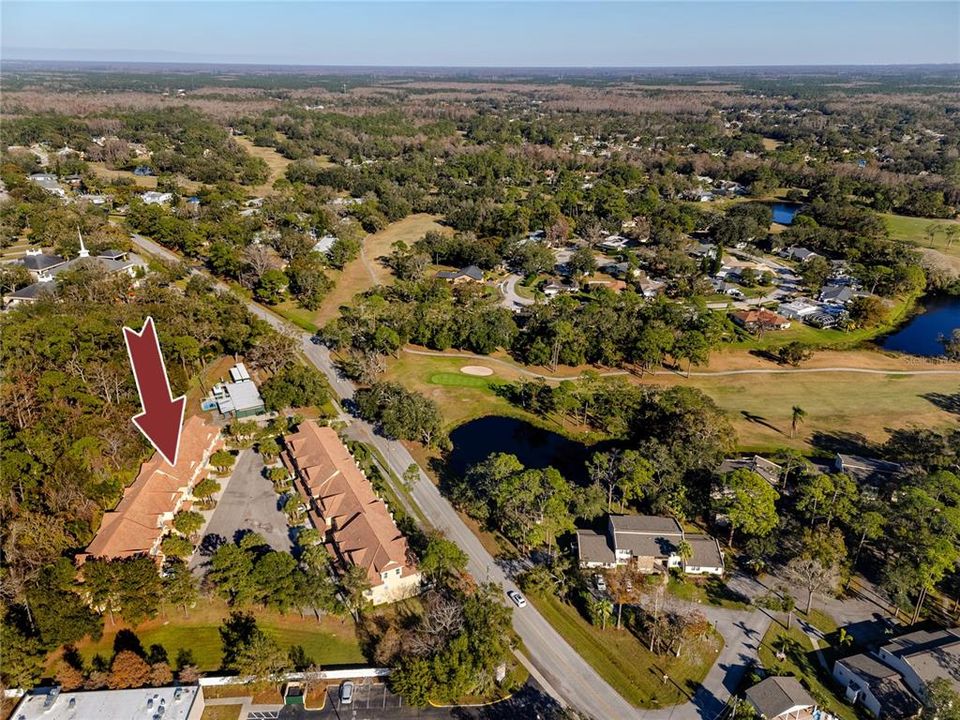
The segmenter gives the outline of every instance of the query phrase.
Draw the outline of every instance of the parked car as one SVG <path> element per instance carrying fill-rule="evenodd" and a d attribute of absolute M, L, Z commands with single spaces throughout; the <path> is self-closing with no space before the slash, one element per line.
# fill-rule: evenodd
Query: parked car
<path fill-rule="evenodd" d="M 507 595 L 514 603 L 518 608 L 522 608 L 526 606 L 527 602 L 523 596 L 517 591 L 510 590 L 507 591 Z"/>
<path fill-rule="evenodd" d="M 340 703 L 343 705 L 347 705 L 352 703 L 352 699 L 354 687 L 353 681 L 346 681 L 341 684 L 339 693 L 340 699 Z"/>
<path fill-rule="evenodd" d="M 605 580 L 602 575 L 596 574 L 594 577 L 594 582 L 596 587 L 598 591 L 602 592 L 606 592 L 607 586 Z"/>

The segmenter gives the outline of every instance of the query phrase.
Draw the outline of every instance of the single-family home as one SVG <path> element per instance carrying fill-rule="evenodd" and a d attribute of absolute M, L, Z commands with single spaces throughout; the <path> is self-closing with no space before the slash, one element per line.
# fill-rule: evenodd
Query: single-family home
<path fill-rule="evenodd" d="M 785 317 L 802 321 L 806 318 L 820 311 L 820 307 L 807 299 L 799 298 L 787 302 L 781 303 L 778 308 L 778 312 Z"/>
<path fill-rule="evenodd" d="M 619 235 L 610 235 L 600 243 L 600 247 L 605 250 L 614 251 L 624 250 L 631 242 L 629 238 Z"/>
<path fill-rule="evenodd" d="M 779 488 L 783 472 L 782 466 L 758 455 L 754 455 L 746 458 L 730 458 L 724 459 L 717 470 L 719 474 L 724 475 L 739 469 L 746 469 L 759 475 L 775 488 Z"/>
<path fill-rule="evenodd" d="M 334 245 L 338 240 L 337 236 L 328 233 L 318 239 L 312 249 L 314 251 L 326 255 L 330 253 Z"/>
<path fill-rule="evenodd" d="M 908 688 L 899 672 L 881 662 L 873 656 L 862 653 L 837 660 L 834 665 L 833 676 L 845 690 L 846 700 L 854 705 L 861 705 L 879 720 L 908 720 L 915 717 L 920 713 L 922 706 Z"/>
<path fill-rule="evenodd" d="M 689 574 L 703 574 L 722 575 L 724 570 L 722 553 L 716 540 L 708 535 L 684 533 L 676 519 L 668 517 L 609 515 L 607 528 L 604 534 L 585 529 L 577 529 L 578 561 L 581 567 L 592 568 L 596 567 L 613 568 L 617 566 L 631 564 L 640 571 L 650 573 L 671 568 L 679 568 Z M 693 551 L 690 557 L 684 562 L 679 552 L 681 543 L 686 541 Z"/>
<path fill-rule="evenodd" d="M 151 168 L 145 165 L 139 165 L 133 169 L 133 175 L 140 177 L 152 176 L 153 172 Z"/>
<path fill-rule="evenodd" d="M 874 485 L 882 485 L 902 474 L 904 470 L 903 466 L 898 463 L 856 455 L 838 453 L 834 460 L 834 468 L 836 472 L 846 474 L 859 482 Z"/>
<path fill-rule="evenodd" d="M 166 204 L 170 202 L 173 197 L 172 193 L 166 192 L 148 191 L 141 194 L 140 196 L 144 203 L 149 205 L 156 204 Z"/>
<path fill-rule="evenodd" d="M 29 180 L 37 185 L 47 192 L 61 198 L 66 198 L 66 191 L 59 183 L 57 175 L 49 173 L 34 173 L 29 176 Z"/>
<path fill-rule="evenodd" d="M 812 720 L 819 715 L 815 701 L 794 676 L 771 676 L 747 689 L 744 696 L 746 700 L 763 720 Z"/>
<path fill-rule="evenodd" d="M 451 281 L 455 284 L 462 282 L 482 282 L 484 278 L 483 271 L 475 265 L 471 265 L 454 271 L 437 271 L 436 278 Z"/>
<path fill-rule="evenodd" d="M 820 297 L 820 301 L 826 304 L 838 306 L 844 306 L 860 294 L 848 285 L 834 284 L 830 284 L 824 286 L 821 290 Z"/>
<path fill-rule="evenodd" d="M 323 534 L 340 570 L 344 571 L 350 566 L 363 567 L 370 585 L 363 595 L 374 605 L 401 599 L 419 593 L 421 576 L 410 552 L 407 541 L 398 528 L 386 503 L 377 496 L 371 484 L 335 431 L 312 420 L 301 423 L 297 432 L 286 437 L 282 460 L 296 479 L 296 485 L 309 506 L 308 516 L 315 527 Z"/>
<path fill-rule="evenodd" d="M 819 254 L 807 248 L 800 246 L 789 246 L 782 255 L 788 258 L 804 263 L 808 262 L 815 257 L 820 257 Z"/>
<path fill-rule="evenodd" d="M 935 679 L 945 678 L 956 692 L 960 692 L 960 627 L 940 630 L 920 630 L 897 637 L 877 650 L 879 659 L 900 673 L 909 689 L 921 699 L 925 698 L 926 686 Z"/>
<path fill-rule="evenodd" d="M 790 320 L 776 313 L 763 309 L 756 309 L 754 310 L 744 310 L 731 313 L 731 320 L 736 324 L 751 332 L 771 330 L 781 330 L 789 328 L 791 324 Z"/>

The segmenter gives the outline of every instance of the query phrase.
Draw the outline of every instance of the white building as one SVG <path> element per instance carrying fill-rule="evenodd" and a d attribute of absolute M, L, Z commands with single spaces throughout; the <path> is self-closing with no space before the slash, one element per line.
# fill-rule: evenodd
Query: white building
<path fill-rule="evenodd" d="M 140 196 L 144 203 L 149 205 L 156 204 L 167 204 L 171 201 L 173 197 L 172 193 L 166 192 L 148 191 L 141 194 Z"/>
<path fill-rule="evenodd" d="M 199 686 L 178 686 L 172 687 L 68 692 L 62 693 L 58 687 L 37 688 L 23 697 L 10 717 L 19 720 L 130 720 L 134 718 L 172 720 L 200 720 L 205 707 L 203 689 Z"/>

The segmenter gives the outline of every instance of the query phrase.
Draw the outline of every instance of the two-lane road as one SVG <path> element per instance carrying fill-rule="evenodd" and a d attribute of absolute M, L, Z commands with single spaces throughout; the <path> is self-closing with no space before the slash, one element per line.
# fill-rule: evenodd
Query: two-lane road
<path fill-rule="evenodd" d="M 553 628 L 531 604 L 514 612 L 514 628 L 525 645 L 533 663 L 563 702 L 598 720 L 616 720 L 639 717 L 638 712 L 608 685 Z M 466 552 L 469 558 L 468 569 L 479 582 L 488 580 L 502 584 L 505 589 L 517 589 L 448 502 L 421 469 L 419 478 L 411 487 L 410 494 L 425 516 Z M 337 373 L 327 348 L 314 343 L 311 335 L 297 328 L 258 304 L 247 300 L 249 310 L 275 327 L 297 336 L 304 354 L 328 379 L 332 388 L 341 400 L 351 398 L 355 390 L 354 384 Z M 397 476 L 403 476 L 406 469 L 415 462 L 403 444 L 378 435 L 371 425 L 356 418 L 352 422 L 353 436 L 376 447 Z M 179 262 L 181 258 L 149 239 L 135 234 L 133 240 L 142 250 L 170 261 Z M 227 290 L 225 285 L 218 282 L 217 286 Z"/>

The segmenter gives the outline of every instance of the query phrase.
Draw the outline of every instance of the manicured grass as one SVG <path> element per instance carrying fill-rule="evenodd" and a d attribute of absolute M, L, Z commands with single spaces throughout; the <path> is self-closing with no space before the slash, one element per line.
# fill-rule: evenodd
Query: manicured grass
<path fill-rule="evenodd" d="M 823 372 L 819 373 L 784 375 L 777 374 L 704 377 L 671 377 L 670 384 L 684 384 L 701 389 L 726 411 L 734 425 L 742 448 L 757 451 L 786 446 L 809 450 L 808 441 L 816 434 L 858 434 L 871 441 L 886 439 L 888 429 L 912 426 L 923 427 L 946 427 L 956 420 L 923 397 L 928 394 L 952 394 L 958 391 L 958 378 L 944 375 L 890 375 Z M 795 437 L 790 436 L 793 405 L 799 405 L 807 414 Z M 664 384 L 665 376 L 656 376 L 651 382 Z"/>
<path fill-rule="evenodd" d="M 652 654 L 642 642 L 626 629 L 618 630 L 610 625 L 606 631 L 590 625 L 575 608 L 552 596 L 533 595 L 528 597 L 551 624 L 608 683 L 629 702 L 639 707 L 656 708 L 685 702 L 690 699 L 714 662 L 722 646 L 722 640 L 717 634 L 704 641 L 692 644 L 677 658 L 672 654 L 663 657 Z M 663 675 L 668 675 L 668 681 L 664 684 Z"/>
<path fill-rule="evenodd" d="M 181 649 L 191 651 L 195 663 L 202 672 L 216 671 L 221 665 L 222 649 L 219 628 L 222 622 L 229 614 L 229 609 L 220 600 L 204 600 L 185 617 L 179 610 L 169 610 L 166 619 L 161 617 L 144 623 L 133 629 L 145 649 L 155 644 L 163 645 L 172 663 Z M 313 615 L 302 619 L 298 614 L 281 615 L 273 611 L 254 609 L 254 614 L 260 627 L 284 648 L 300 644 L 309 658 L 322 665 L 364 663 L 352 621 L 327 616 L 319 623 Z M 114 640 L 118 631 L 125 628 L 119 623 L 112 628 L 108 622 L 103 636 L 97 643 L 87 640 L 78 644 L 78 649 L 88 664 L 98 654 L 109 660 L 113 654 Z"/>
<path fill-rule="evenodd" d="M 830 635 L 836 632 L 839 628 L 834 618 L 825 612 L 814 607 L 811 611 L 809 615 L 800 614 L 800 617 L 804 619 L 820 631 L 825 635 Z"/>
<path fill-rule="evenodd" d="M 238 720 L 242 707 L 241 703 L 240 704 L 225 705 L 207 706 L 204 710 L 200 720 Z"/>
<path fill-rule="evenodd" d="M 697 580 L 690 578 L 682 580 L 671 577 L 668 583 L 667 591 L 676 598 L 686 601 L 712 605 L 729 609 L 741 610 L 749 608 L 750 604 L 746 598 L 741 599 L 727 588 L 722 581 L 714 579 L 703 579 Z"/>
<path fill-rule="evenodd" d="M 881 214 L 892 239 L 914 242 L 922 247 L 935 249 L 947 255 L 960 257 L 960 237 L 948 246 L 944 231 L 947 227 L 960 225 L 960 221 L 952 220 L 913 217 L 891 214 Z M 932 225 L 940 229 L 932 241 L 927 237 L 927 228 Z"/>
<path fill-rule="evenodd" d="M 857 720 L 857 715 L 853 708 L 842 701 L 834 691 L 831 681 L 819 662 L 810 640 L 795 623 L 789 631 L 779 623 L 773 622 L 763 638 L 758 653 L 761 664 L 771 673 L 779 675 L 795 675 L 822 707 L 844 720 Z M 775 654 L 783 645 L 786 638 L 785 659 L 780 661 Z"/>
<path fill-rule="evenodd" d="M 503 381 L 496 380 L 494 376 L 473 376 L 462 373 L 444 372 L 440 372 L 430 376 L 428 382 L 436 385 L 478 388 L 488 388 L 494 385 L 503 384 Z"/>

